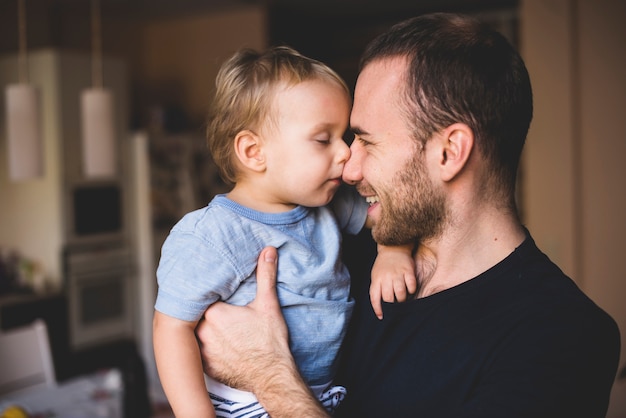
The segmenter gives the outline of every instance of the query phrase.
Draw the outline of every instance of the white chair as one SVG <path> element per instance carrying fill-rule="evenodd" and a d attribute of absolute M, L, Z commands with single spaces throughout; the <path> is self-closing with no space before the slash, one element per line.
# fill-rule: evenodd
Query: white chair
<path fill-rule="evenodd" d="M 0 398 L 10 394 L 19 393 L 38 388 L 53 387 L 57 385 L 46 324 L 43 320 L 37 319 L 31 325 L 0 332 Z"/>

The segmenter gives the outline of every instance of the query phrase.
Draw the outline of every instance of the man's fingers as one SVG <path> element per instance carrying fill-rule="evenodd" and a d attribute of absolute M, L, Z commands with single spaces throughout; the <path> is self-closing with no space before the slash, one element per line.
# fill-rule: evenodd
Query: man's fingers
<path fill-rule="evenodd" d="M 259 255 L 256 274 L 257 280 L 257 293 L 256 298 L 253 304 L 257 307 L 264 310 L 275 310 L 279 312 L 280 308 L 276 291 L 276 285 L 277 265 L 278 261 L 276 248 L 272 247 L 265 247 Z"/>

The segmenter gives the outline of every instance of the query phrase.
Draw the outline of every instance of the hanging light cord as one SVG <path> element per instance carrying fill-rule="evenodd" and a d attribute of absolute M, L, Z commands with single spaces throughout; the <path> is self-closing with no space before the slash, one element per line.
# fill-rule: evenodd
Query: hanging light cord
<path fill-rule="evenodd" d="M 18 75 L 20 83 L 28 83 L 27 53 L 26 26 L 26 21 L 25 0 L 18 0 L 18 35 L 19 43 L 18 66 Z"/>
<path fill-rule="evenodd" d="M 92 0 L 92 79 L 93 87 L 102 88 L 103 83 L 102 66 L 102 57 L 101 34 L 100 7 L 99 0 Z"/>

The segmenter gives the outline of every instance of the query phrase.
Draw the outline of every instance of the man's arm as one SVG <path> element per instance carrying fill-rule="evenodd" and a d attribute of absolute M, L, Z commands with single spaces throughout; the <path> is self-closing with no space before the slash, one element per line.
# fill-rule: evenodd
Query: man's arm
<path fill-rule="evenodd" d="M 205 314 L 196 331 L 201 350 L 205 371 L 214 378 L 236 388 L 253 392 L 267 412 L 274 418 L 299 416 L 327 418 L 329 415 L 313 395 L 301 377 L 289 349 L 288 340 L 288 331 L 281 312 L 276 292 L 277 253 L 275 248 L 267 247 L 260 254 L 257 267 L 257 295 L 255 300 L 245 307 L 238 307 L 219 302 L 212 305 Z"/>

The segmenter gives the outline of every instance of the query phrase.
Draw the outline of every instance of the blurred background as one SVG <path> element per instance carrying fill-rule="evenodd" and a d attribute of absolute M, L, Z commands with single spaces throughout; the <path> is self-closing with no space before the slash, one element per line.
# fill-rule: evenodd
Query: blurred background
<path fill-rule="evenodd" d="M 592 299 L 616 319 L 624 335 L 626 329 L 626 265 L 622 259 L 626 241 L 626 168 L 620 157 L 626 154 L 626 139 L 621 123 L 626 115 L 625 29 L 626 3 L 620 0 L 419 0 L 99 0 L 24 0 L 25 13 L 20 14 L 19 0 L 1 0 L 0 5 L 0 79 L 3 89 L 26 80 L 39 93 L 42 170 L 34 177 L 16 179 L 9 173 L 8 102 L 0 104 L 0 326 L 7 330 L 41 316 L 47 322 L 59 381 L 103 367 L 122 367 L 127 374 L 138 369 L 151 400 L 159 399 L 159 386 L 151 348 L 151 320 L 156 287 L 155 272 L 161 245 L 170 228 L 184 213 L 205 205 L 214 194 L 226 191 L 213 166 L 203 141 L 204 120 L 219 65 L 241 46 L 261 49 L 271 44 L 287 44 L 332 66 L 353 87 L 357 75 L 358 59 L 367 42 L 390 25 L 411 16 L 432 11 L 452 11 L 473 14 L 495 26 L 520 49 L 530 72 L 535 98 L 535 114 L 521 166 L 518 199 L 523 219 L 539 245 Z M 111 92 L 110 110 L 115 158 L 110 173 L 91 175 L 85 163 L 81 95 L 92 86 Z M 615 382 L 608 417 L 626 417 L 626 381 L 623 377 Z M 347 257 L 355 258 L 372 249 L 367 235 L 348 241 Z"/>

